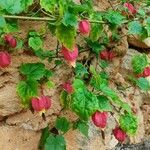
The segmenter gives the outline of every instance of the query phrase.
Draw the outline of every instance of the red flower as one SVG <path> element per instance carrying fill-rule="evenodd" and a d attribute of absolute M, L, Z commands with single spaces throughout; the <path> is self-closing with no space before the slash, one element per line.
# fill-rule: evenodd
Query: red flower
<path fill-rule="evenodd" d="M 61 51 L 63 56 L 64 56 L 64 59 L 70 63 L 74 68 L 75 66 L 76 60 L 78 56 L 78 48 L 76 45 L 73 50 L 74 51 L 71 51 L 63 46 Z"/>
<path fill-rule="evenodd" d="M 106 112 L 102 112 L 96 111 L 92 116 L 92 120 L 93 122 L 97 127 L 104 128 L 106 127 L 108 117 L 108 113 Z"/>
<path fill-rule="evenodd" d="M 47 96 L 42 95 L 40 98 L 32 98 L 31 103 L 32 103 L 32 107 L 35 111 L 39 112 L 42 111 L 42 112 L 49 109 L 51 106 L 51 99 Z"/>
<path fill-rule="evenodd" d="M 11 35 L 5 35 L 4 40 L 5 38 L 6 43 L 8 43 L 10 47 L 15 48 L 17 45 L 17 40 Z"/>
<path fill-rule="evenodd" d="M 91 28 L 90 22 L 87 20 L 83 20 L 79 22 L 79 26 L 78 29 L 79 27 L 79 32 L 83 35 L 87 35 L 88 36 L 90 32 Z"/>
<path fill-rule="evenodd" d="M 0 68 L 4 68 L 9 66 L 11 62 L 11 58 L 9 54 L 10 53 L 4 52 L 0 52 Z"/>
<path fill-rule="evenodd" d="M 126 134 L 120 127 L 116 127 L 113 131 L 113 133 L 115 137 L 118 141 L 123 142 L 125 141 L 127 135 Z"/>
<path fill-rule="evenodd" d="M 135 14 L 137 13 L 137 11 L 134 6 L 130 3 L 126 2 L 125 4 L 124 2 L 124 7 L 126 7 L 130 13 Z"/>
<path fill-rule="evenodd" d="M 73 87 L 70 82 L 67 82 L 62 85 L 62 86 L 65 91 L 70 94 L 73 92 Z"/>
<path fill-rule="evenodd" d="M 142 77 L 146 77 L 150 76 L 150 66 L 146 67 L 142 73 L 136 76 L 139 78 Z"/>
<path fill-rule="evenodd" d="M 104 60 L 112 61 L 112 59 L 116 56 L 113 51 L 103 50 L 105 51 L 100 52 L 100 58 Z"/>

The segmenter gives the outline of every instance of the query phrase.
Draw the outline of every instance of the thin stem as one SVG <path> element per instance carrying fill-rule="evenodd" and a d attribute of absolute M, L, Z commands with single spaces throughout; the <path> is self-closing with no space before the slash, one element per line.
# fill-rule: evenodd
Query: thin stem
<path fill-rule="evenodd" d="M 56 51 L 56 55 L 58 58 L 59 50 L 59 41 L 57 39 L 57 44 Z"/>
<path fill-rule="evenodd" d="M 42 17 L 44 18 L 40 17 L 34 17 L 22 16 L 18 16 L 6 15 L 2 15 L 2 17 L 12 19 L 18 19 L 27 20 L 31 20 L 44 21 L 51 21 L 55 20 L 49 17 Z"/>

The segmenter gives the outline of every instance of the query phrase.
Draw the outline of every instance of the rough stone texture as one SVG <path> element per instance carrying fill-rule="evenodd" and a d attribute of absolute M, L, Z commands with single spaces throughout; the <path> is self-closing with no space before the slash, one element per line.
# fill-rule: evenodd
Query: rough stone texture
<path fill-rule="evenodd" d="M 0 150 L 38 150 L 38 144 L 40 139 L 41 133 L 39 132 L 35 132 L 28 130 L 23 129 L 21 128 L 8 126 L 4 125 L 6 126 L 1 125 L 0 128 L 0 133 L 1 137 L 0 144 Z"/>
<path fill-rule="evenodd" d="M 149 46 L 147 45 L 138 38 L 140 37 L 134 36 L 128 36 L 128 43 L 132 46 L 139 48 L 144 48 L 142 49 L 146 48 L 149 48 Z"/>

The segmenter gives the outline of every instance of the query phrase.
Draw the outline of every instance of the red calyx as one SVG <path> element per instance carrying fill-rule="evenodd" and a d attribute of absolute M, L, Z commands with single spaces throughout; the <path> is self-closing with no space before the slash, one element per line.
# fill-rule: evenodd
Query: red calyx
<path fill-rule="evenodd" d="M 78 29 L 79 27 L 79 32 L 83 35 L 87 35 L 88 36 L 90 32 L 91 28 L 90 22 L 87 20 L 83 20 L 79 22 L 79 26 Z"/>
<path fill-rule="evenodd" d="M 113 130 L 113 134 L 118 141 L 120 142 L 124 142 L 127 136 L 125 132 L 119 127 L 117 127 Z"/>
<path fill-rule="evenodd" d="M 74 51 L 72 51 L 68 49 L 63 46 L 61 51 L 64 57 L 64 59 L 71 62 L 71 61 L 75 61 L 77 59 L 78 55 L 78 48 L 76 45 L 73 50 Z"/>
<path fill-rule="evenodd" d="M 70 82 L 64 82 L 66 83 L 62 84 L 63 89 L 68 93 L 70 94 L 73 93 L 73 87 Z"/>
<path fill-rule="evenodd" d="M 96 126 L 101 128 L 105 128 L 107 124 L 108 114 L 107 112 L 102 112 L 96 111 L 92 116 L 92 120 L 95 125 Z"/>
<path fill-rule="evenodd" d="M 4 40 L 5 38 L 5 42 L 9 44 L 10 47 L 15 48 L 17 45 L 17 40 L 11 35 L 5 35 Z"/>
<path fill-rule="evenodd" d="M 112 51 L 105 50 L 99 53 L 101 54 L 99 55 L 101 59 L 105 60 L 112 61 L 115 56 L 116 56 L 114 52 Z"/>
<path fill-rule="evenodd" d="M 142 73 L 136 76 L 139 78 L 142 77 L 146 77 L 150 76 L 150 66 L 146 67 Z"/>
<path fill-rule="evenodd" d="M 134 6 L 130 3 L 126 2 L 125 4 L 124 2 L 124 7 L 126 7 L 130 13 L 134 15 L 135 13 L 136 15 L 137 11 Z"/>
<path fill-rule="evenodd" d="M 5 68 L 9 66 L 11 62 L 11 58 L 9 54 L 10 53 L 4 52 L 0 52 L 0 68 Z"/>
<path fill-rule="evenodd" d="M 35 111 L 39 112 L 44 110 L 48 110 L 51 106 L 51 99 L 47 96 L 42 95 L 40 98 L 32 98 L 31 103 L 32 103 L 32 107 Z"/>

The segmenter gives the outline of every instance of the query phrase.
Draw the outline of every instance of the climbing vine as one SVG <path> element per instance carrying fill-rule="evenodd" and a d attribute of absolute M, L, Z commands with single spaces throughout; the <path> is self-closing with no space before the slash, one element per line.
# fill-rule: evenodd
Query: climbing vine
<path fill-rule="evenodd" d="M 88 136 L 88 120 L 91 118 L 96 127 L 100 127 L 103 131 L 107 125 L 108 115 L 112 115 L 117 114 L 116 122 L 118 124 L 112 132 L 117 140 L 121 142 L 124 142 L 127 136 L 133 135 L 136 133 L 138 126 L 138 121 L 135 113 L 130 105 L 122 100 L 114 89 L 111 89 L 109 82 L 112 78 L 105 70 L 116 57 L 123 57 L 126 53 L 123 49 L 118 49 L 116 46 L 125 35 L 137 36 L 140 40 L 144 42 L 149 46 L 150 26 L 150 18 L 148 14 L 150 13 L 148 9 L 150 4 L 149 0 L 137 1 L 139 0 L 133 1 L 120 0 L 120 2 L 117 6 L 113 6 L 109 0 L 111 7 L 106 11 L 95 11 L 92 0 L 82 0 L 78 1 L 68 0 L 0 0 L 0 48 L 0 69 L 4 69 L 7 67 L 11 67 L 11 55 L 13 52 L 24 48 L 33 56 L 39 57 L 42 61 L 35 63 L 24 63 L 19 68 L 20 78 L 20 82 L 17 84 L 16 91 L 20 99 L 22 106 L 26 109 L 37 112 L 45 119 L 45 112 L 53 105 L 51 97 L 43 94 L 43 85 L 46 84 L 48 89 L 55 87 L 55 83 L 50 79 L 54 76 L 56 67 L 62 65 L 64 62 L 73 68 L 74 78 L 67 81 L 62 84 L 62 91 L 60 94 L 60 103 L 63 109 L 68 109 L 74 112 L 78 117 L 77 121 L 72 123 L 64 117 L 58 116 L 55 125 L 57 132 L 53 133 L 48 127 L 44 129 L 40 142 L 39 149 L 64 150 L 66 149 L 66 143 L 63 136 L 70 128 L 79 130 L 86 136 Z M 144 54 L 133 56 L 132 63 L 132 74 L 127 76 L 127 80 L 132 82 L 133 86 L 139 87 L 142 91 L 146 91 L 150 90 L 150 86 L 148 78 L 150 75 L 149 57 Z M 41 32 L 36 32 L 34 29 L 29 31 L 26 39 L 22 40 L 15 36 L 13 33 L 19 31 L 19 20 L 43 21 L 46 22 L 46 26 L 41 27 Z M 44 36 L 47 32 L 46 27 L 57 39 L 57 47 L 54 51 L 44 49 Z M 97 66 L 91 65 L 88 57 L 85 62 L 78 61 L 79 55 L 86 50 L 97 59 Z M 79 47 L 76 39 L 78 35 L 82 36 L 86 44 L 86 47 Z M 51 63 L 55 58 L 55 67 L 49 70 L 44 64 L 45 60 Z M 127 34 L 122 35 L 121 29 L 124 28 L 127 30 Z M 102 67 L 102 71 L 99 71 L 98 67 Z"/>

